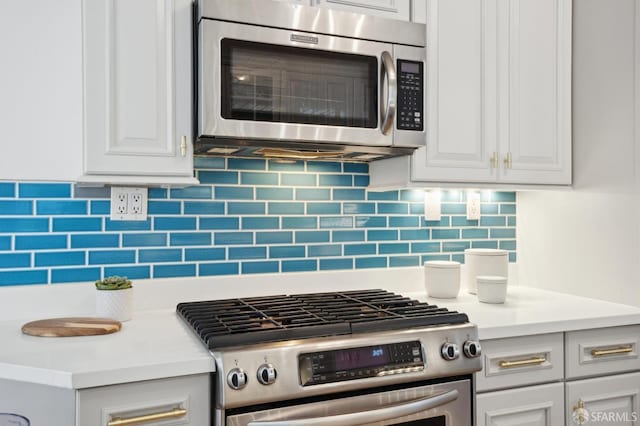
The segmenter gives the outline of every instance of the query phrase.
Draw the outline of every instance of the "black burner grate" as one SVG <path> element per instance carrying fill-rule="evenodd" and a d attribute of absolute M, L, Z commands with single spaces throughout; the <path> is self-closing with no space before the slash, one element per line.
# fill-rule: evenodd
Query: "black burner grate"
<path fill-rule="evenodd" d="M 355 291 L 272 296 L 182 303 L 177 306 L 177 311 L 195 331 L 209 349 L 219 349 L 225 347 L 286 340 L 381 331 L 452 324 L 468 323 L 468 317 L 464 314 L 424 303 L 382 290 Z"/>

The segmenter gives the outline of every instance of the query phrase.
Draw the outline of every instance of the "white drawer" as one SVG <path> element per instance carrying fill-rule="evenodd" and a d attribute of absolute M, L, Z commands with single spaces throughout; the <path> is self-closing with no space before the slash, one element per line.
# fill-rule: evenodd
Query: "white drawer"
<path fill-rule="evenodd" d="M 172 378 L 84 389 L 77 392 L 77 426 L 108 426 L 110 422 L 119 419 L 127 419 L 135 424 L 171 426 L 201 426 L 210 424 L 209 407 L 210 403 L 209 384 L 209 374 L 196 375 Z"/>
<path fill-rule="evenodd" d="M 476 391 L 481 392 L 490 390 L 557 381 L 562 380 L 564 376 L 563 339 L 562 333 L 549 334 L 482 341 L 483 370 L 476 374 Z"/>
<path fill-rule="evenodd" d="M 566 375 L 567 379 L 609 374 L 628 371 L 640 370 L 640 359 L 638 355 L 640 340 L 640 325 L 605 328 L 571 332 L 566 333 Z"/>

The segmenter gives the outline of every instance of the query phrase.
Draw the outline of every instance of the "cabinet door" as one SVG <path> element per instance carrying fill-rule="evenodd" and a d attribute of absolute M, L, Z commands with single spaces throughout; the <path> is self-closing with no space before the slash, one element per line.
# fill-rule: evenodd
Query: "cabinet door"
<path fill-rule="evenodd" d="M 174 176 L 191 178 L 193 171 L 191 135 L 191 26 L 192 12 L 190 0 L 88 0 L 83 2 L 84 69 L 84 105 L 85 175 Z"/>
<path fill-rule="evenodd" d="M 313 5 L 321 7 L 326 7 L 336 9 L 388 18 L 409 21 L 410 19 L 410 0 L 313 0 Z"/>
<path fill-rule="evenodd" d="M 77 426 L 106 426 L 115 419 L 128 420 L 126 424 L 165 425 L 182 425 L 201 426 L 210 424 L 210 409 L 209 374 L 198 375 L 107 386 L 80 390 L 77 394 Z"/>
<path fill-rule="evenodd" d="M 426 110 L 427 146 L 416 151 L 412 158 L 412 179 L 418 181 L 485 182 L 495 182 L 497 170 L 492 167 L 490 159 L 496 149 L 496 18 L 496 0 L 427 0 L 427 50 L 426 91 L 427 103 Z"/>
<path fill-rule="evenodd" d="M 604 424 L 612 426 L 640 426 L 640 373 L 633 373 L 570 382 L 566 382 L 566 424 Z M 580 414 L 582 414 L 582 423 L 578 422 Z"/>
<path fill-rule="evenodd" d="M 419 23 L 426 24 L 426 4 L 425 0 L 412 0 L 411 5 L 411 21 L 415 23 Z"/>
<path fill-rule="evenodd" d="M 571 0 L 499 0 L 498 13 L 498 23 L 499 127 L 501 181 L 511 183 L 540 184 L 571 184 L 571 61 L 572 5 Z"/>
<path fill-rule="evenodd" d="M 476 416 L 476 426 L 556 426 L 564 424 L 564 387 L 561 382 L 547 385 L 535 386 L 481 394 L 477 395 Z"/>

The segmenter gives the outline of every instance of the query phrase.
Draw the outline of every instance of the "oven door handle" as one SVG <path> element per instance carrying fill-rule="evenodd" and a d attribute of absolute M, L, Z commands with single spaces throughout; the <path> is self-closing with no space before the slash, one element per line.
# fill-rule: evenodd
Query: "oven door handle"
<path fill-rule="evenodd" d="M 386 98 L 386 103 L 381 92 L 380 110 L 380 114 L 382 118 L 381 130 L 382 134 L 387 135 L 392 127 L 394 122 L 396 111 L 397 83 L 397 77 L 395 68 L 391 54 L 387 51 L 383 51 L 381 55 L 382 70 L 380 81 L 381 89 L 383 86 L 383 79 L 385 80 L 387 97 Z"/>
<path fill-rule="evenodd" d="M 361 412 L 322 417 L 290 420 L 264 421 L 250 421 L 247 426 L 324 426 L 328 425 L 335 426 L 355 426 L 378 422 L 401 417 L 411 415 L 441 406 L 451 402 L 457 399 L 460 394 L 456 389 L 436 395 L 393 406 Z"/>

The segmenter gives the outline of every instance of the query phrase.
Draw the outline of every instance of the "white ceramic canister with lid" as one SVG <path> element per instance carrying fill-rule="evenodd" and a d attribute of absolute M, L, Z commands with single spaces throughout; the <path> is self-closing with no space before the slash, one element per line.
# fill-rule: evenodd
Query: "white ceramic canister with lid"
<path fill-rule="evenodd" d="M 499 304 L 504 303 L 506 299 L 508 279 L 502 276 L 489 276 L 479 275 L 476 280 L 477 284 L 477 294 L 479 302 Z"/>
<path fill-rule="evenodd" d="M 470 294 L 477 294 L 477 285 L 476 280 L 477 276 L 497 276 L 508 277 L 508 251 L 499 249 L 465 249 L 465 263 L 462 275 L 462 283 Z"/>
<path fill-rule="evenodd" d="M 453 261 L 441 261 L 433 260 L 424 263 L 425 284 L 426 292 L 429 297 L 440 298 L 456 298 L 460 289 L 460 263 Z"/>

